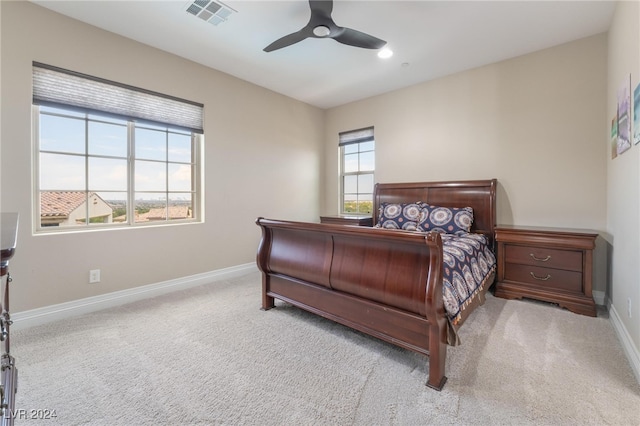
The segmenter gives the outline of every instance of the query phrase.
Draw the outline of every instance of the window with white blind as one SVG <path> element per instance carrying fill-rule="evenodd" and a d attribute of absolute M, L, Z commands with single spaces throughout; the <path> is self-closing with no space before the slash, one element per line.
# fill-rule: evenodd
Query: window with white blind
<path fill-rule="evenodd" d="M 375 163 L 375 150 L 374 127 L 360 129 L 339 133 L 340 168 L 341 214 L 371 214 L 373 207 L 373 198 Z"/>
<path fill-rule="evenodd" d="M 35 155 L 35 221 L 37 231 L 60 231 L 201 221 L 202 194 L 200 185 L 202 140 L 202 105 L 133 87 L 37 63 L 33 63 L 33 111 Z"/>

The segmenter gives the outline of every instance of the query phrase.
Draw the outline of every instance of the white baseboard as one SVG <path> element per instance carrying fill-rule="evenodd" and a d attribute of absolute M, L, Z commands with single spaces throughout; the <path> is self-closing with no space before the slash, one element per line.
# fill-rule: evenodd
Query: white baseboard
<path fill-rule="evenodd" d="M 162 282 L 77 300 L 16 313 L 10 315 L 13 322 L 12 329 L 17 330 L 54 321 L 125 304 L 144 299 L 217 281 L 234 278 L 258 270 L 255 262 L 189 276 Z"/>
<path fill-rule="evenodd" d="M 620 318 L 614 306 L 610 303 L 609 310 L 609 314 L 610 320 L 623 347 L 625 353 L 629 361 L 637 381 L 640 383 L 640 354 L 626 328 Z"/>

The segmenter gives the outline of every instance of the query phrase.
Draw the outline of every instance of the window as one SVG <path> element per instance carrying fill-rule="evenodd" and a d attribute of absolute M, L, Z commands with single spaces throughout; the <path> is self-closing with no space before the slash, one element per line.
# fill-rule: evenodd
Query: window
<path fill-rule="evenodd" d="M 375 162 L 375 145 L 373 127 L 339 133 L 339 140 L 341 164 L 340 171 L 341 193 L 341 213 L 352 214 L 371 214 L 373 209 L 373 197 Z"/>
<path fill-rule="evenodd" d="M 133 109 L 127 109 L 131 116 L 109 109 L 110 102 L 105 103 L 106 112 L 92 107 L 79 107 L 74 99 L 52 102 L 36 95 L 43 90 L 43 79 L 36 76 L 36 67 L 34 63 L 34 124 L 36 179 L 35 209 L 37 230 L 68 230 L 201 221 L 200 208 L 202 204 L 200 182 L 201 131 L 186 127 L 177 120 L 165 117 L 141 119 Z M 69 76 L 86 80 L 84 76 L 38 67 L 38 72 L 44 71 L 47 75 L 65 79 Z"/>

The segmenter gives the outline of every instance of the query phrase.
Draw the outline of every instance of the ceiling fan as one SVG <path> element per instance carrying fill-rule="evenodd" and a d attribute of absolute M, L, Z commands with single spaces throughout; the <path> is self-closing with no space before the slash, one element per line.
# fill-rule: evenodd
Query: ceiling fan
<path fill-rule="evenodd" d="M 309 21 L 305 27 L 298 31 L 287 35 L 275 41 L 263 49 L 266 53 L 289 46 L 310 37 L 319 38 L 331 38 L 341 43 L 352 46 L 370 49 L 379 49 L 385 45 L 386 41 L 353 29 L 336 25 L 331 16 L 333 5 L 333 0 L 309 0 L 311 12 L 311 16 Z"/>

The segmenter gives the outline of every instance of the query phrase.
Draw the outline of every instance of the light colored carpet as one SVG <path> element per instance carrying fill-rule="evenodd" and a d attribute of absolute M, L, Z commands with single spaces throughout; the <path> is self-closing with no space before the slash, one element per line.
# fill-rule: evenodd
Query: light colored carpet
<path fill-rule="evenodd" d="M 55 420 L 16 420 L 16 425 L 195 425 L 242 424 L 351 425 L 480 424 L 521 425 L 640 425 L 640 389 L 607 317 L 588 318 L 542 303 L 504 300 L 489 296 L 485 305 L 477 309 L 461 331 L 462 346 L 448 349 L 447 383 L 442 393 L 426 388 L 427 358 L 388 344 L 284 304 L 266 312 L 260 310 L 260 275 L 253 273 L 240 278 L 194 288 L 71 319 L 12 332 L 12 349 L 19 371 L 19 387 L 15 408 L 24 410 L 55 410 Z"/>

